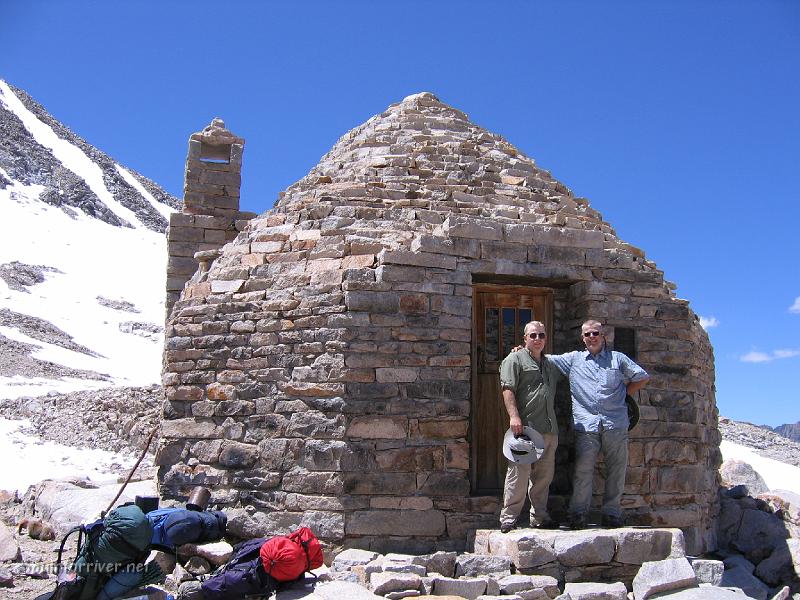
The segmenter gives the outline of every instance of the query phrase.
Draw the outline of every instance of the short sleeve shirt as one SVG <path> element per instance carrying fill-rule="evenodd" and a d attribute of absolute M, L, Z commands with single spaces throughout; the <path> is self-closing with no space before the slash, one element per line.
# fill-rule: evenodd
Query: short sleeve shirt
<path fill-rule="evenodd" d="M 557 368 L 545 357 L 540 364 L 535 361 L 527 350 L 512 351 L 501 363 L 500 372 L 501 387 L 514 392 L 518 410 L 523 421 L 541 433 L 559 433 L 554 408 L 555 385 L 561 375 Z"/>
<path fill-rule="evenodd" d="M 572 403 L 573 423 L 577 431 L 597 432 L 601 429 L 627 429 L 628 425 L 627 409 L 625 404 L 626 388 L 629 382 L 640 381 L 649 377 L 646 371 L 623 353 L 605 350 L 595 355 L 587 351 L 576 351 L 548 357 L 561 372 L 569 378 Z"/>

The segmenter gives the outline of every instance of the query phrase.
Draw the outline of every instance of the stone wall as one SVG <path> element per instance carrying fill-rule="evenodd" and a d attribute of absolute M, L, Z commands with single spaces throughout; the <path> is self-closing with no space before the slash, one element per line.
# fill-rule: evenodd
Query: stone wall
<path fill-rule="evenodd" d="M 166 404 L 158 459 L 162 495 L 182 497 L 197 483 L 212 486 L 214 503 L 242 507 L 254 530 L 276 533 L 302 523 L 313 525 L 328 542 L 382 551 L 462 549 L 476 529 L 497 526 L 498 497 L 469 495 L 473 346 L 473 284 L 491 282 L 555 289 L 554 351 L 575 350 L 580 323 L 590 317 L 636 331 L 638 361 L 653 377 L 640 396 L 641 421 L 633 433 L 624 505 L 630 522 L 683 529 L 690 554 L 714 547 L 719 436 L 716 427 L 712 350 L 697 318 L 643 252 L 618 239 L 599 214 L 499 136 L 486 132 L 427 93 L 410 97 L 344 136 L 311 172 L 281 195 L 275 208 L 253 220 L 207 269 L 193 275 L 167 326 L 164 381 Z M 562 504 L 568 494 L 571 435 L 563 422 L 558 474 L 552 502 Z"/>

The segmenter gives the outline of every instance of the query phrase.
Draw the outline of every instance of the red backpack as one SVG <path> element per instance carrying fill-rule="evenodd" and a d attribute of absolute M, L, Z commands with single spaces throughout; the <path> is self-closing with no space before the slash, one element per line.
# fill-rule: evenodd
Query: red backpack
<path fill-rule="evenodd" d="M 268 539 L 262 546 L 259 553 L 265 571 L 276 580 L 282 582 L 296 580 L 307 571 L 320 567 L 323 563 L 323 554 L 321 546 L 315 534 L 307 527 L 301 527 L 287 536 L 278 536 Z"/>

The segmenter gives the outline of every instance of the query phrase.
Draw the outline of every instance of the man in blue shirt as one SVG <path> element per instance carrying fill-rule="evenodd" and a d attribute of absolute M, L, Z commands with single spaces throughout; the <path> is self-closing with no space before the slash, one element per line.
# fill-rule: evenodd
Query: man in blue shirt
<path fill-rule="evenodd" d="M 646 385 L 649 375 L 625 354 L 606 349 L 606 339 L 602 324 L 594 319 L 582 324 L 580 335 L 587 350 L 547 356 L 560 371 L 569 378 L 575 434 L 575 469 L 572 495 L 569 506 L 570 528 L 581 529 L 586 526 L 586 516 L 591 502 L 593 473 L 598 454 L 602 450 L 605 463 L 605 483 L 602 510 L 602 526 L 619 527 L 624 523 L 620 506 L 628 461 L 628 419 L 625 398 L 627 394 L 633 394 Z"/>

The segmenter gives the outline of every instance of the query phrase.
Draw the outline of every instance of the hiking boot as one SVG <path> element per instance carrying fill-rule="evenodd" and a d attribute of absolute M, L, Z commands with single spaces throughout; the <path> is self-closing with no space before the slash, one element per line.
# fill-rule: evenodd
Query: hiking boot
<path fill-rule="evenodd" d="M 502 523 L 500 527 L 501 534 L 502 533 L 507 533 L 511 531 L 515 527 L 515 523 Z"/>
<path fill-rule="evenodd" d="M 573 530 L 581 530 L 586 528 L 586 516 L 583 514 L 575 514 L 569 516 L 569 528 Z"/>
<path fill-rule="evenodd" d="M 531 527 L 539 529 L 557 529 L 559 523 L 548 517 L 540 521 L 540 520 L 531 517 Z"/>
<path fill-rule="evenodd" d="M 547 518 L 540 523 L 538 527 L 542 529 L 558 529 L 560 524 L 551 518 Z"/>
<path fill-rule="evenodd" d="M 603 515 L 601 523 L 603 527 L 612 528 L 620 528 L 624 526 L 624 521 L 621 516 L 609 515 Z"/>

